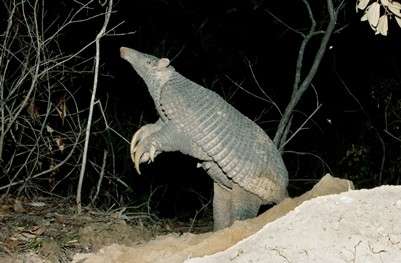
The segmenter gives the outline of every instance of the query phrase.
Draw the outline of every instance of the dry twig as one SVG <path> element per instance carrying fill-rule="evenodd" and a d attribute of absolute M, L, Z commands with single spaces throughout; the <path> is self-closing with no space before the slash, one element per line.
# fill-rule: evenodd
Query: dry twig
<path fill-rule="evenodd" d="M 112 11 L 113 4 L 113 0 L 109 0 L 107 10 L 106 8 L 104 23 L 101 29 L 97 35 L 95 43 L 96 45 L 95 66 L 94 71 L 94 77 L 92 94 L 90 104 L 85 138 L 85 142 L 82 160 L 81 170 L 80 173 L 77 188 L 76 200 L 78 213 L 81 213 L 81 194 L 84 174 L 85 174 L 86 165 L 88 152 L 92 121 L 97 89 L 98 85 L 99 68 L 100 58 L 100 41 L 102 37 L 106 34 L 106 30 L 109 22 Z"/>

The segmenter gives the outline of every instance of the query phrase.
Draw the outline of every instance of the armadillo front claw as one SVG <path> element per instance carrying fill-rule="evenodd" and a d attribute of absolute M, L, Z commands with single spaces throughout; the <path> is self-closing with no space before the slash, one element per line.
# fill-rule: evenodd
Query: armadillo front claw
<path fill-rule="evenodd" d="M 141 173 L 139 167 L 140 162 L 139 164 L 139 158 L 136 158 L 138 155 L 135 156 L 134 165 L 135 163 L 135 168 L 138 174 L 140 175 Z"/>
<path fill-rule="evenodd" d="M 145 139 L 145 140 L 140 141 L 137 145 L 133 147 L 133 144 L 131 144 L 131 157 L 135 165 L 135 168 L 139 175 L 140 174 L 141 174 L 139 167 L 141 163 L 146 162 L 151 163 L 149 162 L 153 162 L 157 153 L 157 145 L 155 141 L 151 141 L 150 137 Z"/>
<path fill-rule="evenodd" d="M 135 133 L 131 141 L 130 149 L 131 157 L 132 161 L 134 162 L 136 171 L 141 175 L 139 167 L 141 163 L 146 162 L 153 162 L 157 153 L 158 146 L 153 135 L 161 128 L 154 124 L 148 124 L 143 126 L 137 131 Z"/>
<path fill-rule="evenodd" d="M 156 152 L 156 148 L 154 144 L 152 142 L 152 144 L 150 148 L 149 155 L 151 163 L 152 162 L 154 162 L 154 160 Z"/>
<path fill-rule="evenodd" d="M 138 147 L 132 147 L 133 144 L 131 144 L 131 149 L 134 149 L 131 152 L 131 157 L 134 163 L 135 167 L 136 170 L 138 174 L 142 174 L 141 173 L 139 168 L 141 155 L 138 151 Z"/>
<path fill-rule="evenodd" d="M 143 144 L 139 144 L 139 145 L 135 147 L 132 157 L 133 157 L 133 161 L 135 165 L 135 168 L 139 175 L 140 174 L 141 174 L 139 167 L 140 163 L 149 161 L 150 160 L 149 156 L 149 152 L 146 152 L 145 148 L 144 148 Z"/>
<path fill-rule="evenodd" d="M 131 141 L 131 156 L 135 150 L 136 147 L 139 142 L 145 137 L 144 134 L 144 127 L 146 126 L 141 127 L 138 131 L 136 131 Z"/>
<path fill-rule="evenodd" d="M 133 156 L 134 152 L 135 152 L 138 145 L 139 144 L 147 138 L 156 132 L 160 130 L 160 126 L 155 124 L 147 124 L 143 126 L 138 130 L 137 130 L 132 138 L 131 143 L 131 156 Z"/>

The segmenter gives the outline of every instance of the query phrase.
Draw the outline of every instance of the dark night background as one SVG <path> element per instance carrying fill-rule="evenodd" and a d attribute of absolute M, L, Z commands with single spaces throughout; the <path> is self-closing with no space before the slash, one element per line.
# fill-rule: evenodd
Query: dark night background
<path fill-rule="evenodd" d="M 131 35 L 108 36 L 101 40 L 101 74 L 97 96 L 105 106 L 110 126 L 129 140 L 133 134 L 141 125 L 156 121 L 158 117 L 145 85 L 129 64 L 119 58 L 119 47 L 124 46 L 161 57 L 168 57 L 177 71 L 192 80 L 220 94 L 244 114 L 258 123 L 273 138 L 280 117 L 275 108 L 237 88 L 233 81 L 257 95 L 261 94 L 252 76 L 250 64 L 260 85 L 283 111 L 288 103 L 294 78 L 295 64 L 301 39 L 271 16 L 270 12 L 298 30 L 306 32 L 310 23 L 302 1 L 270 1 L 254 0 L 232 1 L 213 1 L 157 0 L 135 1 L 121 0 L 115 2 L 109 28 L 119 22 L 125 21 L 115 32 L 120 33 L 134 31 Z M 290 179 L 289 192 L 294 195 L 304 192 L 326 173 L 353 180 L 357 187 L 371 187 L 382 184 L 400 184 L 400 141 L 388 135 L 385 130 L 389 131 L 399 139 L 401 135 L 399 128 L 401 118 L 400 29 L 391 20 L 388 37 L 375 35 L 366 22 L 359 22 L 361 13 L 355 13 L 355 1 L 348 1 L 338 16 L 337 28 L 345 27 L 332 35 L 329 46 L 313 83 L 313 88 L 308 90 L 297 107 L 294 116 L 292 132 L 310 115 L 319 103 L 323 105 L 305 128 L 287 145 L 283 156 L 289 172 Z M 177 217 L 190 218 L 211 198 L 212 182 L 205 172 L 196 168 L 196 160 L 177 153 L 161 154 L 152 165 L 141 165 L 142 176 L 137 175 L 129 157 L 129 145 L 114 134 L 103 132 L 100 127 L 93 136 L 92 157 L 101 159 L 101 152 L 111 142 L 115 152 L 114 168 L 118 177 L 128 185 L 130 190 L 116 186 L 114 180 L 104 181 L 103 192 L 115 193 L 111 188 L 119 188 L 119 195 L 105 194 L 105 199 L 126 203 L 140 202 L 147 199 L 152 191 L 151 204 L 154 213 L 162 217 Z M 70 28 L 61 39 L 60 48 L 74 51 L 95 37 L 103 22 L 102 16 L 82 25 Z M 79 86 L 79 103 L 88 106 L 93 75 L 83 74 L 71 84 Z M 76 5 L 73 1 L 45 1 L 49 19 Z M 324 29 L 327 24 L 327 15 L 325 1 L 310 1 L 319 27 Z M 304 68 L 308 70 L 321 38 L 316 36 L 307 49 Z M 96 172 L 89 170 L 83 186 L 89 190 L 97 181 Z M 94 47 L 82 53 L 83 58 L 93 56 Z M 98 9 L 87 10 L 88 15 L 105 10 L 98 5 Z M 94 114 L 101 115 L 96 109 Z"/>

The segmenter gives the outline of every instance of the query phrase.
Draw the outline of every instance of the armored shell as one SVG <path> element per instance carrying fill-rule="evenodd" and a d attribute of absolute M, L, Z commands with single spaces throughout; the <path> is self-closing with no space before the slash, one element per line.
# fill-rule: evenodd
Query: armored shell
<path fill-rule="evenodd" d="M 224 176 L 228 178 L 221 178 L 220 182 L 229 182 L 233 181 L 249 191 L 257 195 L 266 202 L 280 201 L 286 194 L 286 189 L 288 182 L 288 174 L 280 154 L 271 140 L 263 130 L 254 122 L 234 108 L 216 93 L 201 86 L 182 76 L 179 72 L 174 71 L 167 82 L 163 86 L 160 93 L 160 104 L 156 105 L 161 113 L 181 131 L 191 137 L 195 145 L 214 161 L 223 171 L 220 176 Z M 230 184 L 225 186 L 231 188 Z"/>

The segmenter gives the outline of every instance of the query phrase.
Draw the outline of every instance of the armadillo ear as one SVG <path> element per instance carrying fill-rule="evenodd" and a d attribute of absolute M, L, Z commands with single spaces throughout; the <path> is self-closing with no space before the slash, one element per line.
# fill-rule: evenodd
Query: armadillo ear
<path fill-rule="evenodd" d="M 170 60 L 166 58 L 162 58 L 158 61 L 157 66 L 158 69 L 162 69 L 168 67 L 170 63 Z"/>

